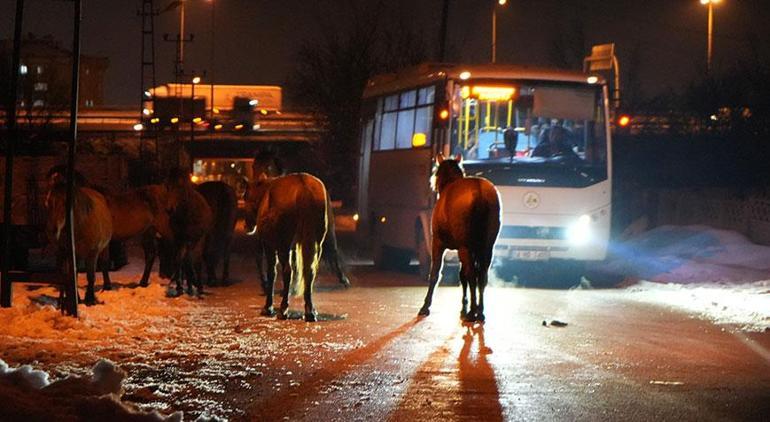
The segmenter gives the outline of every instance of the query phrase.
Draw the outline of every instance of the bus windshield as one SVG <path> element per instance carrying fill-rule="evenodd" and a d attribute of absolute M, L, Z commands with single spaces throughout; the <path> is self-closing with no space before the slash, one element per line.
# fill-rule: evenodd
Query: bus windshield
<path fill-rule="evenodd" d="M 576 174 L 597 181 L 606 179 L 607 140 L 601 87 L 543 82 L 511 83 L 471 83 L 456 85 L 452 97 L 451 145 L 453 153 L 460 153 L 470 166 L 475 162 L 482 166 L 499 162 L 515 167 L 524 166 L 533 170 L 540 169 L 547 172 L 555 168 L 570 168 Z"/>

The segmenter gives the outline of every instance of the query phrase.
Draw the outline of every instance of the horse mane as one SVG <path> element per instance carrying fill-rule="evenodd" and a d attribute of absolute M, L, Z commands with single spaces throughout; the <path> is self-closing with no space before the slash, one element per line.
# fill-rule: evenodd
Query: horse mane
<path fill-rule="evenodd" d="M 445 186 L 457 179 L 462 179 L 465 175 L 464 170 L 461 163 L 453 159 L 445 159 L 436 167 L 431 177 L 430 182 L 431 189 L 436 192 L 440 193 Z"/>

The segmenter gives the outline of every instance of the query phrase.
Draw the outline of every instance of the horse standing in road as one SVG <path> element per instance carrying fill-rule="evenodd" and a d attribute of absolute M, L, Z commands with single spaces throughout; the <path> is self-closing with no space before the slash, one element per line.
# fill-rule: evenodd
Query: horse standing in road
<path fill-rule="evenodd" d="M 213 226 L 205 241 L 203 254 L 207 275 L 207 282 L 209 286 L 217 284 L 227 285 L 229 278 L 229 265 L 231 248 L 236 222 L 238 205 L 234 189 L 224 182 L 218 181 L 202 183 L 195 188 L 205 199 L 213 214 Z M 216 269 L 221 259 L 222 263 L 222 278 L 218 281 L 216 277 Z"/>
<path fill-rule="evenodd" d="M 161 274 L 172 278 L 172 282 L 176 282 L 176 292 L 178 296 L 182 292 L 182 279 L 187 279 L 187 294 L 193 294 L 193 285 L 197 288 L 199 295 L 203 293 L 203 286 L 201 282 L 201 261 L 206 239 L 211 232 L 213 217 L 211 209 L 203 196 L 197 192 L 189 178 L 189 174 L 181 169 L 175 169 L 170 172 L 165 184 L 167 192 L 166 203 L 166 211 L 169 216 L 169 223 L 170 233 L 161 240 Z"/>
<path fill-rule="evenodd" d="M 267 259 L 267 280 L 266 303 L 262 314 L 268 316 L 274 315 L 273 298 L 276 256 L 281 266 L 283 284 L 282 299 L 278 317 L 285 320 L 288 316 L 289 299 L 292 277 L 292 254 L 296 268 L 296 273 L 294 291 L 303 293 L 305 304 L 305 320 L 311 322 L 317 320 L 317 314 L 312 301 L 312 290 L 322 252 L 322 246 L 327 233 L 328 201 L 326 189 L 322 182 L 315 177 L 305 173 L 297 173 L 270 179 L 263 173 L 259 180 L 250 186 L 248 194 L 246 227 L 257 234 Z"/>
<path fill-rule="evenodd" d="M 457 249 L 461 264 L 460 275 L 463 291 L 461 315 L 467 322 L 484 321 L 484 292 L 487 282 L 487 274 L 491 263 L 494 244 L 499 233 L 501 208 L 499 194 L 494 185 L 486 179 L 475 177 L 466 177 L 461 164 L 461 155 L 447 160 L 440 153 L 436 159 L 437 166 L 431 180 L 432 187 L 438 194 L 438 200 L 432 213 L 432 244 L 429 288 L 419 315 L 428 316 L 433 294 L 438 281 L 444 253 L 448 249 Z M 470 312 L 467 308 L 467 289 L 469 285 L 471 295 Z"/>
<path fill-rule="evenodd" d="M 110 241 L 113 231 L 112 218 L 105 199 L 102 194 L 90 188 L 75 186 L 73 206 L 73 225 L 75 249 L 75 253 L 78 258 L 84 259 L 88 282 L 84 303 L 89 306 L 97 303 L 95 292 L 95 272 L 98 263 L 102 270 L 103 278 L 103 290 L 111 290 L 111 284 L 109 276 L 107 258 L 104 254 L 106 248 Z M 67 236 L 63 234 L 67 209 L 66 203 L 67 189 L 66 185 L 60 178 L 54 177 L 51 188 L 46 197 L 45 204 L 47 215 L 46 231 L 50 241 L 57 246 L 57 257 L 60 264 L 67 261 L 61 258 L 66 254 L 66 242 Z"/>
<path fill-rule="evenodd" d="M 330 199 L 327 194 L 327 234 L 323 246 L 323 252 L 322 257 L 328 267 L 335 275 L 340 283 L 349 288 L 351 284 L 349 279 L 343 271 L 337 242 L 334 215 Z M 274 178 L 284 175 L 284 167 L 277 155 L 274 151 L 264 150 L 257 153 L 252 164 L 252 173 L 255 181 L 261 177 Z M 261 250 L 261 243 L 257 239 L 257 252 L 256 256 L 257 268 L 264 292 L 267 292 L 267 278 L 263 269 L 264 254 Z"/>

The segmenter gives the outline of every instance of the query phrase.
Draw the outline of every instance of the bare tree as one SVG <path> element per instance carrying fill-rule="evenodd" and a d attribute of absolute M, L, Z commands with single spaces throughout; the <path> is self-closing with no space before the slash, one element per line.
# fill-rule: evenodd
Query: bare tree
<path fill-rule="evenodd" d="M 333 21 L 321 23 L 323 36 L 308 40 L 301 46 L 296 56 L 296 66 L 287 84 L 289 96 L 297 104 L 307 108 L 318 114 L 320 123 L 325 130 L 320 149 L 327 180 L 334 196 L 348 201 L 356 197 L 351 188 L 355 185 L 357 165 L 361 98 L 367 79 L 378 73 L 392 71 L 423 61 L 426 55 L 425 42 L 408 18 L 388 19 L 385 1 L 379 1 L 372 7 L 363 9 L 353 1 L 348 1 L 347 15 L 338 22 Z"/>

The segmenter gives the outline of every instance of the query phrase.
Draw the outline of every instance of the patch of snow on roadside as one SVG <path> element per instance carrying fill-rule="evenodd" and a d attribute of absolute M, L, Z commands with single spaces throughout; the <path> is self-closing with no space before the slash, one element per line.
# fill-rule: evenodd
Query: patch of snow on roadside
<path fill-rule="evenodd" d="M 739 284 L 770 279 L 770 247 L 754 244 L 745 236 L 734 231 L 716 229 L 705 226 L 691 225 L 693 226 L 661 226 L 641 234 L 627 241 L 611 244 L 607 261 L 596 266 L 600 272 L 619 275 L 626 278 L 675 283 L 696 284 L 712 282 L 731 283 Z"/>
<path fill-rule="evenodd" d="M 741 330 L 762 332 L 770 329 L 770 280 L 756 282 L 737 285 L 712 283 L 696 285 L 674 284 L 665 284 L 647 281 L 643 281 L 627 289 L 627 296 L 634 300 L 662 305 L 692 313 L 718 324 L 738 326 Z"/>

